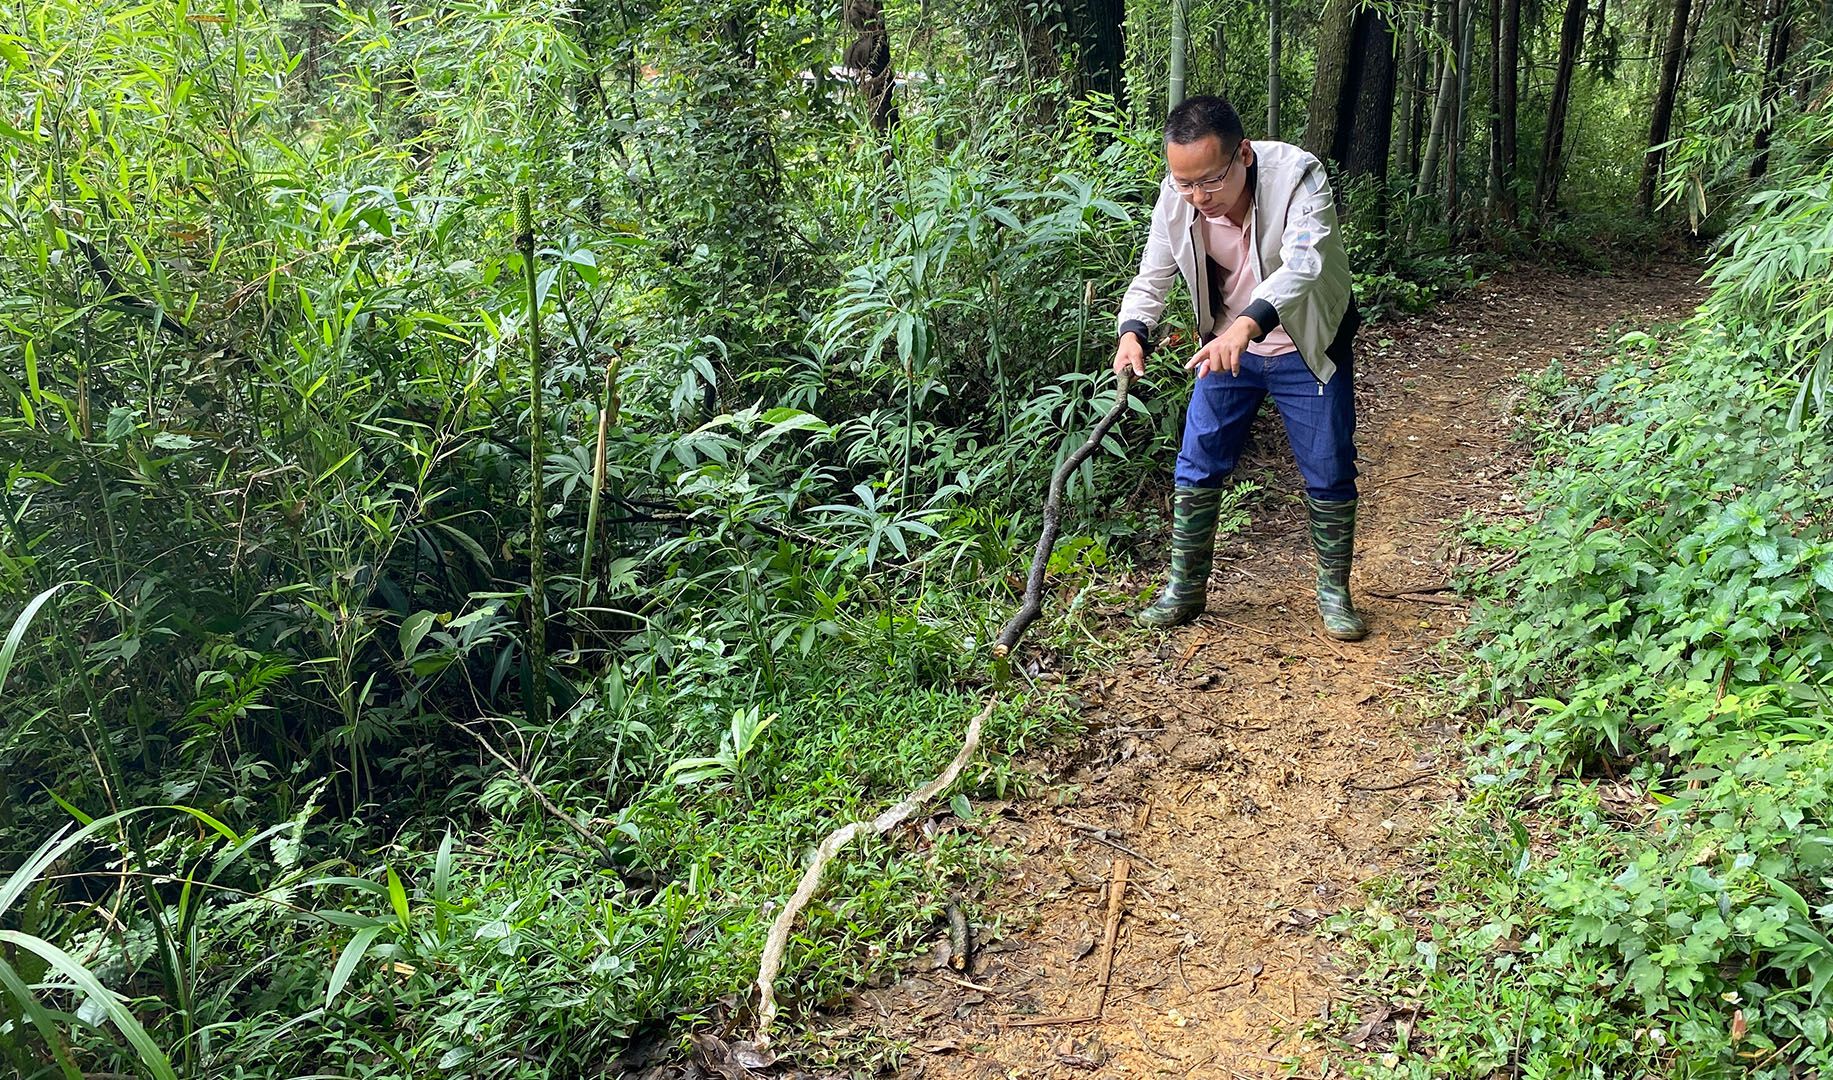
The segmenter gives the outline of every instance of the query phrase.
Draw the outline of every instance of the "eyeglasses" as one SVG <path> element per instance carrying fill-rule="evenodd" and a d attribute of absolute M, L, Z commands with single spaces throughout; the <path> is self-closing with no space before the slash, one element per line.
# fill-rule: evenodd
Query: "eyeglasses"
<path fill-rule="evenodd" d="M 1170 182 L 1175 191 L 1180 195 L 1189 195 L 1199 191 L 1210 195 L 1222 189 L 1237 159 L 1240 146 L 1238 142 L 1227 163 L 1223 171 L 1210 179 L 1193 182 L 1183 182 L 1172 178 Z"/>

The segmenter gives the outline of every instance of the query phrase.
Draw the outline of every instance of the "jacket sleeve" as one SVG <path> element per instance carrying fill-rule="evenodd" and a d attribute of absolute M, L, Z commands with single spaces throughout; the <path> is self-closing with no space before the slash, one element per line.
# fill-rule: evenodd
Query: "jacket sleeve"
<path fill-rule="evenodd" d="M 1341 240 L 1335 235 L 1338 225 L 1333 191 L 1321 165 L 1315 162 L 1305 172 L 1290 203 L 1281 242 L 1281 266 L 1253 289 L 1253 300 L 1242 313 L 1254 318 L 1264 332 L 1280 325 L 1280 311 L 1296 302 L 1306 303 L 1314 300 L 1313 294 L 1331 271 L 1326 265 L 1326 254 L 1333 252 L 1341 256 Z"/>
<path fill-rule="evenodd" d="M 1170 289 L 1179 272 L 1171 242 L 1165 192 L 1161 189 L 1160 196 L 1154 208 L 1148 237 L 1138 270 L 1122 301 L 1118 319 L 1117 336 L 1123 337 L 1130 332 L 1136 333 L 1142 345 L 1150 352 L 1152 330 L 1160 321 Z"/>

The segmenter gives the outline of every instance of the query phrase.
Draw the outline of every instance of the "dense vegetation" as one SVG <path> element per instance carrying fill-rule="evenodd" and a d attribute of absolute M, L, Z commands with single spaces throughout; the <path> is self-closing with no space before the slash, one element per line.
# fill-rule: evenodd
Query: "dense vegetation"
<path fill-rule="evenodd" d="M 1709 271 L 1710 299 L 1693 320 L 1661 336 L 1626 334 L 1618 361 L 1593 386 L 1554 367 L 1537 381 L 1540 466 L 1528 480 L 1531 518 L 1479 533 L 1514 566 L 1494 580 L 1473 583 L 1493 597 L 1473 632 L 1482 644 L 1465 690 L 1495 718 L 1482 737 L 1466 819 L 1447 833 L 1434 914 L 1420 926 L 1396 915 L 1421 898 L 1397 891 L 1358 926 L 1393 990 L 1417 996 L 1416 1050 L 1375 1075 L 1470 1076 L 1511 1069 L 1526 1075 L 1817 1076 L 1833 1066 L 1827 1007 L 1833 998 L 1833 476 L 1833 440 L 1827 408 L 1833 365 L 1833 117 L 1820 110 L 1794 121 L 1763 189 L 1747 196 Z M 1721 162 L 1746 179 L 1748 159 Z"/>
<path fill-rule="evenodd" d="M 809 841 L 934 773 L 981 694 L 985 642 L 1006 614 L 1045 478 L 1099 411 L 1114 303 L 1135 259 L 1155 179 L 1168 67 L 1192 90 L 1222 90 L 1343 166 L 1362 301 L 1374 312 L 1426 304 L 1500 254 L 1551 251 L 1600 263 L 1608 243 L 1647 242 L 1664 224 L 1635 215 L 1651 100 L 1681 87 L 1661 193 L 1713 232 L 1746 187 L 1761 130 L 1772 210 L 1800 258 L 1776 269 L 1777 235 L 1748 236 L 1720 264 L 1720 300 L 1680 353 L 1626 407 L 1728 409 L 1714 436 L 1787 430 L 1797 453 L 1713 470 L 1626 440 L 1616 470 L 1669 469 L 1693 508 L 1616 510 L 1616 533 L 1657 547 L 1716 525 L 1720 502 L 1763 514 L 1772 476 L 1797 484 L 1795 528 L 1748 547 L 1769 599 L 1704 621 L 1638 682 L 1584 691 L 1643 611 L 1566 613 L 1596 660 L 1497 652 L 1496 697 L 1561 696 L 1535 741 L 1547 784 L 1607 752 L 1659 769 L 1723 753 L 1732 734 L 1807 716 L 1795 695 L 1758 690 L 1806 650 L 1823 526 L 1809 503 L 1820 391 L 1788 418 L 1823 326 L 1827 198 L 1817 53 L 1808 4 L 1785 5 L 1795 38 L 1732 3 L 1616 3 L 1575 46 L 1551 6 L 1510 4 L 1521 71 L 1486 87 L 1473 1 L 1300 12 L 1221 1 L 1107 9 L 1096 2 L 991 6 L 477 2 L 202 6 L 15 2 L 0 33 L 0 391 L 0 1023 L 0 1062 L 20 1074 L 594 1076 L 621 1052 L 741 1012 L 763 924 Z M 899 962 L 957 891 L 972 897 L 994 856 L 946 822 L 842 865 L 789 958 L 802 1009 Z M 1080 614 L 1104 566 L 1150 529 L 1182 400 L 1168 379 L 1072 487 L 1076 516 L 1054 559 L 1057 605 L 1036 637 L 1046 659 L 1091 640 Z M 1027 781 L 1014 756 L 1059 734 L 1066 714 L 1043 677 L 1003 700 L 955 818 Z M 1669 673 L 1708 645 L 1740 660 L 1724 697 L 1668 696 Z M 1661 902 L 1704 913 L 1681 854 L 1649 840 Z M 1590 483 L 1614 450 L 1578 434 L 1558 485 Z M 1813 925 L 1813 907 L 1758 942 L 1756 927 L 1717 939 L 1709 962 Z M 1650 757 L 1649 705 L 1700 719 Z M 1748 570 L 1727 556 L 1688 582 L 1685 606 Z M 1682 81 L 1659 63 L 1670 22 L 1683 28 L 1694 68 Z M 1396 138 L 1330 122 L 1372 99 Z M 1823 903 L 1818 879 L 1778 862 L 1764 876 Z M 1642 574 L 1603 538 L 1587 575 Z M 1344 65 L 1345 43 L 1374 35 L 1388 65 Z M 1795 779 L 1726 776 L 1712 797 Z M 1764 976 L 1780 987 L 1813 959 L 1798 952 Z M 844 49 L 868 91 L 828 70 Z M 1706 999 L 1697 982 L 1648 1003 Z"/>

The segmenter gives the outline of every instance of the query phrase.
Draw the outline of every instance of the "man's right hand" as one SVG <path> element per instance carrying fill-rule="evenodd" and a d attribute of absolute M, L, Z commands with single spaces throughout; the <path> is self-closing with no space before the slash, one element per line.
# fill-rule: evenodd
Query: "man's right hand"
<path fill-rule="evenodd" d="M 1130 332 L 1120 338 L 1112 367 L 1117 378 L 1126 372 L 1136 378 L 1144 376 L 1145 352 L 1137 334 Z"/>

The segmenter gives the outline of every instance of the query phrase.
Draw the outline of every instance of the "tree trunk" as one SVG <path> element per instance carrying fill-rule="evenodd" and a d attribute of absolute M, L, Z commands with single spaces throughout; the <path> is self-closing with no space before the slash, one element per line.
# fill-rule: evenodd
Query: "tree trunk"
<path fill-rule="evenodd" d="M 1188 31 L 1188 0 L 1171 0 L 1171 18 L 1172 24 L 1170 46 L 1169 97 L 1169 107 L 1174 108 L 1184 100 L 1186 84 L 1186 62 Z"/>
<path fill-rule="evenodd" d="M 1457 39 L 1456 78 L 1456 91 L 1447 139 L 1446 154 L 1446 220 L 1450 237 L 1454 242 L 1458 236 L 1462 194 L 1460 168 L 1468 107 L 1468 96 L 1471 83 L 1470 73 L 1476 13 L 1476 0 L 1460 0 L 1461 29 Z"/>
<path fill-rule="evenodd" d="M 895 80 L 892 66 L 889 37 L 879 0 L 847 0 L 843 16 L 848 27 L 859 35 L 845 50 L 844 64 L 853 70 L 868 110 L 872 127 L 881 135 L 887 135 L 896 122 L 897 116 L 893 97 Z"/>
<path fill-rule="evenodd" d="M 1500 120 L 1503 75 L 1501 49 L 1502 0 L 1489 0 L 1490 82 L 1488 100 L 1488 176 L 1486 213 L 1492 222 L 1499 218 L 1504 186 Z"/>
<path fill-rule="evenodd" d="M 1356 16 L 1354 0 L 1331 0 L 1320 18 L 1315 73 L 1303 139 L 1303 147 L 1320 158 L 1330 158 L 1336 145 L 1343 88 L 1348 71 L 1350 45 L 1355 28 Z"/>
<path fill-rule="evenodd" d="M 1438 163 L 1442 153 L 1456 95 L 1456 65 L 1453 60 L 1441 59 L 1437 93 L 1426 140 L 1422 163 L 1415 189 L 1416 198 L 1424 198 L 1435 186 Z M 1454 3 L 1450 9 L 1446 25 L 1452 27 L 1445 35 L 1448 41 L 1455 41 L 1457 23 L 1455 10 L 1458 4 Z"/>
<path fill-rule="evenodd" d="M 1499 210 L 1504 220 L 1512 224 L 1517 221 L 1516 179 L 1518 175 L 1518 109 L 1519 93 L 1521 0 L 1502 0 L 1502 25 L 1500 33 L 1498 65 L 1501 71 L 1499 118 L 1499 144 L 1503 185 Z"/>
<path fill-rule="evenodd" d="M 1400 66 L 1399 145 L 1396 156 L 1398 171 L 1410 179 L 1414 174 L 1417 155 L 1417 105 L 1421 95 L 1419 90 L 1421 57 L 1418 25 L 1409 18 Z"/>
<path fill-rule="evenodd" d="M 1765 15 L 1770 24 L 1761 91 L 1761 115 L 1754 143 L 1755 154 L 1748 174 L 1753 180 L 1762 177 L 1768 169 L 1770 144 L 1773 134 L 1776 114 L 1784 80 L 1784 70 L 1789 53 L 1791 30 L 1791 8 L 1787 0 L 1769 0 L 1765 6 Z"/>
<path fill-rule="evenodd" d="M 1118 109 L 1124 110 L 1127 104 L 1124 74 L 1125 50 L 1124 30 L 1125 18 L 1124 0 L 1066 0 L 1062 13 L 1068 34 L 1079 50 L 1081 65 L 1078 83 L 1083 94 L 1100 93 L 1111 97 Z"/>
<path fill-rule="evenodd" d="M 1536 194 L 1536 204 L 1543 219 L 1550 215 L 1557 203 L 1559 187 L 1564 165 L 1563 145 L 1574 71 L 1582 47 L 1585 16 L 1585 0 L 1568 0 L 1561 28 L 1560 49 L 1545 138 L 1543 145 Z"/>
<path fill-rule="evenodd" d="M 1386 191 L 1395 99 L 1394 32 L 1383 11 L 1371 6 L 1356 13 L 1339 105 L 1337 123 L 1331 159 L 1339 164 L 1345 178 L 1366 178 L 1372 182 L 1367 189 L 1373 201 L 1361 206 L 1351 205 L 1349 209 L 1363 219 L 1371 232 L 1385 232 L 1387 215 Z"/>
<path fill-rule="evenodd" d="M 1662 59 L 1661 73 L 1648 136 L 1648 152 L 1645 158 L 1638 195 L 1638 206 L 1644 218 L 1652 216 L 1656 189 L 1665 160 L 1666 151 L 1662 144 L 1668 141 L 1677 91 L 1692 0 L 1674 0 L 1673 11 Z"/>
<path fill-rule="evenodd" d="M 1227 24 L 1225 19 L 1218 19 L 1215 26 L 1213 38 L 1213 45 L 1216 64 L 1214 83 L 1217 93 L 1225 99 L 1230 99 L 1228 91 L 1228 73 L 1226 28 Z"/>
<path fill-rule="evenodd" d="M 1343 164 L 1345 176 L 1369 176 L 1385 183 L 1390 155 L 1396 79 L 1394 56 L 1395 36 L 1391 25 L 1380 10 L 1371 6 L 1356 15 L 1350 56 L 1345 75 L 1333 156 Z"/>
<path fill-rule="evenodd" d="M 1282 36 L 1280 0 L 1268 0 L 1269 40 L 1267 91 L 1267 118 L 1266 133 L 1268 138 L 1279 141 L 1281 134 L 1280 98 L 1282 90 L 1280 73 Z"/>

